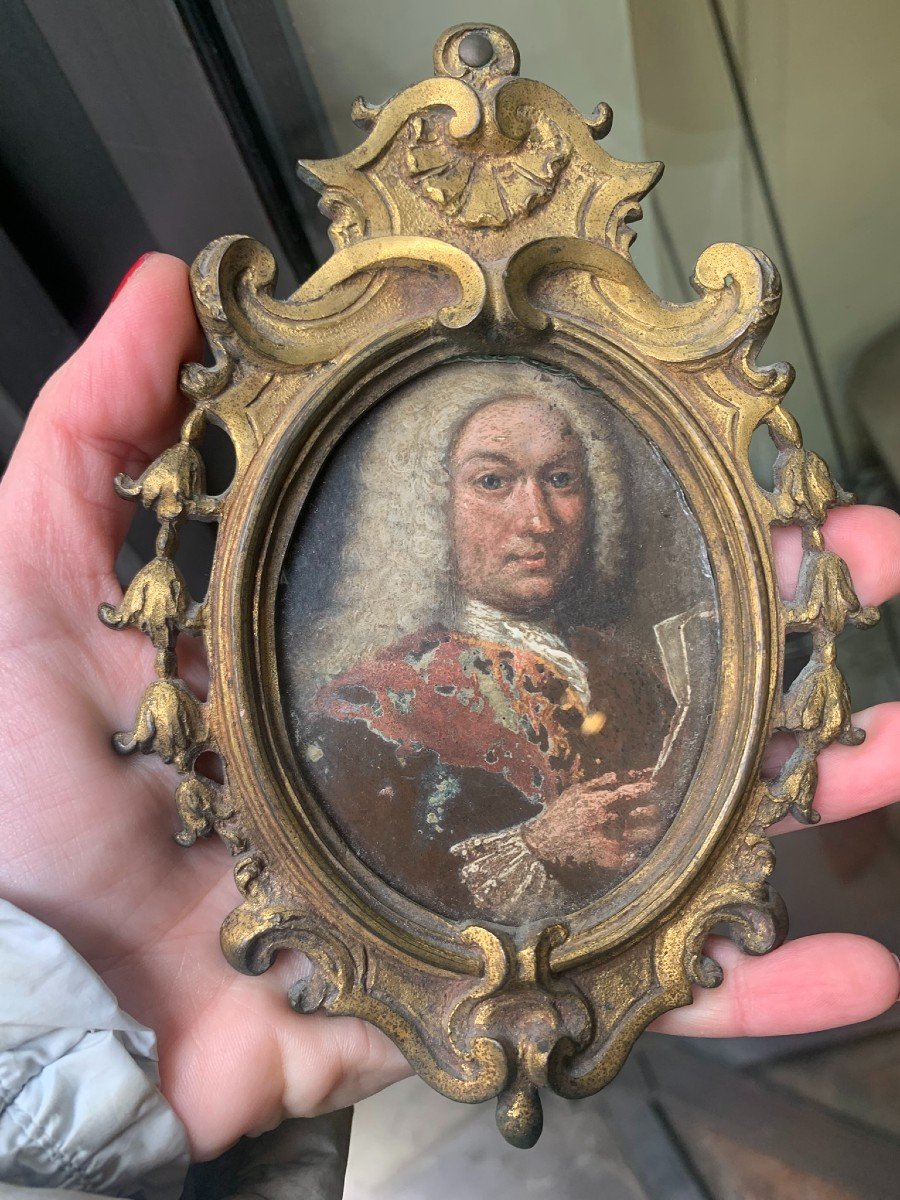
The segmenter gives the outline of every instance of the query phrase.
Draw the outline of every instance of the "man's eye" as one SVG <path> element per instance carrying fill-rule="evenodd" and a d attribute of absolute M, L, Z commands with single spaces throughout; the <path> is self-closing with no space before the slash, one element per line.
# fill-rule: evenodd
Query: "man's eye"
<path fill-rule="evenodd" d="M 559 489 L 563 489 L 572 486 L 575 480 L 573 473 L 569 471 L 557 471 L 550 475 L 549 480 L 552 487 Z"/>
<path fill-rule="evenodd" d="M 501 475 L 494 473 L 488 473 L 478 478 L 477 482 L 480 487 L 485 490 L 492 491 L 499 490 L 504 484 L 504 479 Z"/>

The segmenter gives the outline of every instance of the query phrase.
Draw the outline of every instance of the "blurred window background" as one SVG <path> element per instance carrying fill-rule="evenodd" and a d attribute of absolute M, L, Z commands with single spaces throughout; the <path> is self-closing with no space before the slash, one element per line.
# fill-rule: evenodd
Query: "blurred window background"
<path fill-rule="evenodd" d="M 807 441 L 862 500 L 898 507 L 900 480 L 900 88 L 900 6 L 889 0 L 583 0 L 484 0 L 475 7 L 450 0 L 127 0 L 3 0 L 0 28 L 0 461 L 7 459 L 35 391 L 96 321 L 130 263 L 149 248 L 192 258 L 211 238 L 240 231 L 269 245 L 280 264 L 279 291 L 286 295 L 331 252 L 316 197 L 296 176 L 295 161 L 346 152 L 363 138 L 348 114 L 358 93 L 376 103 L 432 72 L 431 47 L 441 30 L 462 20 L 484 20 L 508 28 L 520 47 L 523 74 L 549 82 L 585 112 L 606 99 L 616 115 L 605 145 L 619 159 L 662 159 L 666 173 L 645 207 L 633 256 L 652 287 L 668 300 L 691 299 L 690 272 L 700 252 L 713 241 L 744 242 L 766 251 L 782 273 L 785 301 L 761 361 L 789 360 L 798 372 L 787 402 Z M 891 1014 L 870 1026 L 797 1040 L 650 1048 L 604 1096 L 574 1109 L 567 1125 L 554 1107 L 548 1123 L 558 1130 L 524 1158 L 502 1150 L 487 1112 L 459 1109 L 412 1082 L 360 1106 L 346 1194 L 362 1197 L 503 1193 L 627 1196 L 894 1196 L 900 1171 L 900 1036 Z M 897 819 L 884 812 L 780 840 L 778 876 L 797 934 L 844 928 L 897 944 Z M 842 659 L 858 708 L 900 695 L 900 621 L 891 607 L 876 630 L 846 636 Z M 137 520 L 120 567 L 123 573 L 150 554 L 152 530 Z M 200 577 L 209 533 L 198 526 L 192 554 Z M 213 473 L 227 470 L 223 446 L 207 447 Z M 767 449 L 754 446 L 755 468 L 766 473 Z"/>

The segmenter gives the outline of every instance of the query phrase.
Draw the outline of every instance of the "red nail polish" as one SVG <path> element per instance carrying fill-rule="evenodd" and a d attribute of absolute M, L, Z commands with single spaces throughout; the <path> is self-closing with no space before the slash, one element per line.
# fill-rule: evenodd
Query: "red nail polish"
<path fill-rule="evenodd" d="M 150 252 L 146 252 L 139 257 L 131 266 L 123 277 L 115 291 L 110 302 L 114 301 L 122 291 L 130 279 L 150 256 Z"/>

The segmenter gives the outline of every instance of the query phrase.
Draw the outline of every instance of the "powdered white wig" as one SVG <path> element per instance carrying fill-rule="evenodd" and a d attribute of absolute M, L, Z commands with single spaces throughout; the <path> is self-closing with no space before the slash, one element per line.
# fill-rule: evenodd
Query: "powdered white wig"
<path fill-rule="evenodd" d="M 510 360 L 471 360 L 449 363 L 396 391 L 371 417 L 374 427 L 356 466 L 356 490 L 347 519 L 327 611 L 297 629 L 290 591 L 305 591 L 303 575 L 312 569 L 299 540 L 297 557 L 289 567 L 289 586 L 284 608 L 286 647 L 284 658 L 293 703 L 307 698 L 326 680 L 417 629 L 440 622 L 452 627 L 459 598 L 455 592 L 448 517 L 450 492 L 449 459 L 458 434 L 469 417 L 486 404 L 502 398 L 537 397 L 563 413 L 583 447 L 591 502 L 592 546 L 567 613 L 556 613 L 563 622 L 601 624 L 611 594 L 621 593 L 626 554 L 624 539 L 625 499 L 621 446 L 613 434 L 611 403 L 568 377 L 545 368 Z"/>

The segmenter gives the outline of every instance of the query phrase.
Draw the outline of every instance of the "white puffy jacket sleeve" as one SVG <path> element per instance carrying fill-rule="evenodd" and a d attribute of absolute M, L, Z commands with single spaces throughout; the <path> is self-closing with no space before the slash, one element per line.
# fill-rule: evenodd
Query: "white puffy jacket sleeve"
<path fill-rule="evenodd" d="M 185 1129 L 158 1089 L 156 1035 L 121 1010 L 113 994 L 92 969 L 56 931 L 0 899 L 0 1200 L 37 1200 L 51 1189 L 145 1200 L 178 1200 L 189 1163 Z"/>

